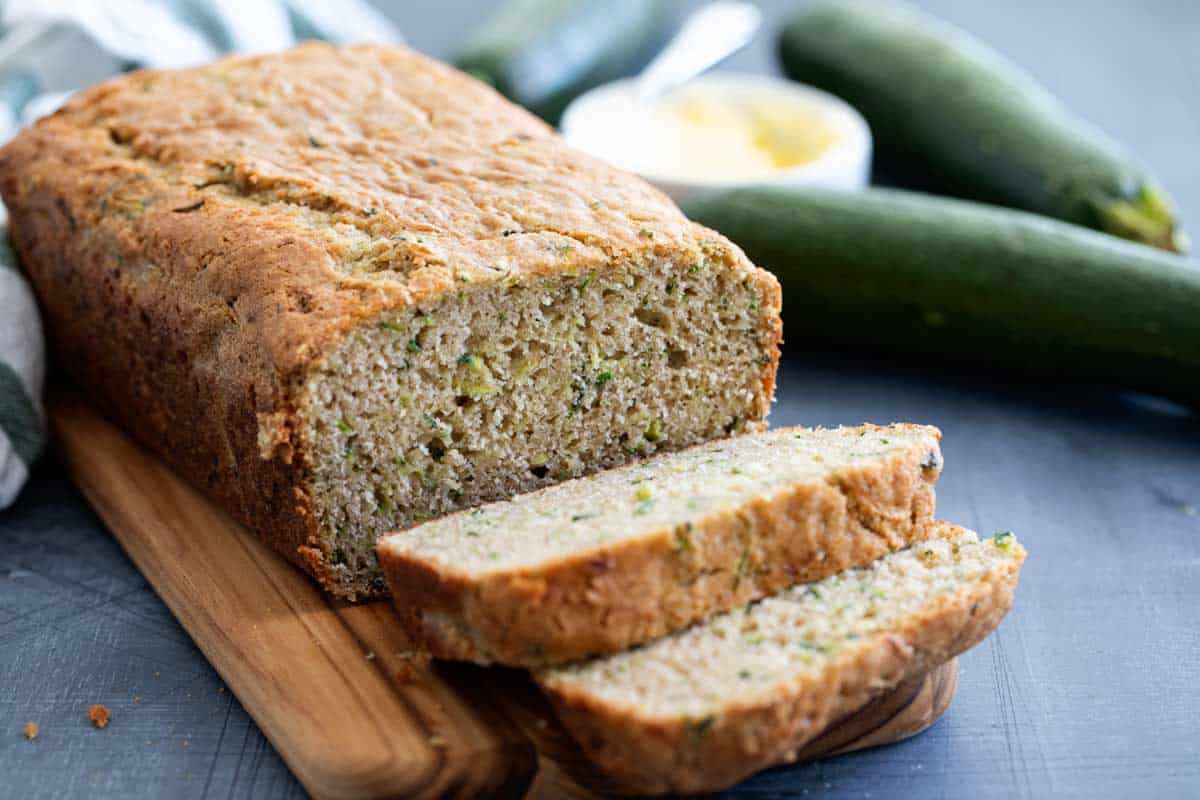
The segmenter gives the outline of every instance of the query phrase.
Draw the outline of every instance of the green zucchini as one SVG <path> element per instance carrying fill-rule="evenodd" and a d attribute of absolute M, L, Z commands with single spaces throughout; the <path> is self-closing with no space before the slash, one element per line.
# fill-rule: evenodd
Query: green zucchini
<path fill-rule="evenodd" d="M 742 247 L 753 262 L 775 273 L 783 287 L 785 336 L 789 341 L 839 346 L 853 344 L 910 355 L 918 354 L 983 366 L 1015 369 L 1028 374 L 1125 385 L 1200 404 L 1200 269 L 1185 258 L 1033 214 L 920 193 L 885 189 L 845 192 L 807 188 L 761 187 L 697 196 L 682 204 L 689 217 L 720 231 Z"/>
<path fill-rule="evenodd" d="M 925 187 L 977 200 L 1019 208 L 1181 253 L 1187 247 L 1171 200 L 1137 160 L 1097 128 L 1073 114 L 1030 75 L 970 35 L 901 3 L 866 3 L 855 0 L 823 0 L 797 14 L 783 30 L 779 44 L 783 69 L 789 77 L 832 91 L 860 109 L 873 130 L 879 167 L 888 174 L 919 174 Z"/>
<path fill-rule="evenodd" d="M 509 0 L 471 37 L 454 61 L 455 65 L 490 84 L 507 97 L 530 110 L 555 125 L 568 103 L 583 92 L 600 84 L 634 74 L 648 63 L 670 33 L 672 0 Z"/>

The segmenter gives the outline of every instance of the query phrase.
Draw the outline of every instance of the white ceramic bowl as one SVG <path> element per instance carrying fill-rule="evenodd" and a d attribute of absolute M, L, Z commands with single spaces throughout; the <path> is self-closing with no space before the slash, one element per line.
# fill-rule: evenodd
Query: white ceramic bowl
<path fill-rule="evenodd" d="M 567 107 L 559 127 L 568 144 L 624 169 L 638 173 L 678 201 L 696 192 L 751 185 L 816 186 L 840 189 L 862 189 L 869 181 L 872 141 L 868 125 L 859 112 L 839 98 L 810 86 L 779 78 L 751 73 L 715 72 L 698 77 L 686 85 L 688 92 L 711 90 L 715 93 L 753 94 L 770 103 L 798 103 L 807 113 L 819 115 L 835 134 L 833 143 L 814 160 L 766 175 L 744 179 L 683 178 L 658 172 L 647 152 L 643 127 L 655 108 L 634 101 L 631 80 L 607 83 L 578 97 Z"/>

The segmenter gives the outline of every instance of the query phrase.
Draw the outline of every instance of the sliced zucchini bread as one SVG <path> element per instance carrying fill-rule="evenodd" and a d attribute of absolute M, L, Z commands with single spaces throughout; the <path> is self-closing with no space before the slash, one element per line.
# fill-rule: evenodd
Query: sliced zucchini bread
<path fill-rule="evenodd" d="M 937 428 L 901 424 L 823 429 L 790 428 L 714 442 L 431 521 L 382 539 L 377 551 L 398 610 L 412 637 L 438 657 L 536 667 L 616 651 L 680 629 L 717 612 L 733 608 L 800 582 L 820 579 L 846 568 L 860 566 L 926 535 L 935 507 L 934 486 L 942 467 Z"/>
<path fill-rule="evenodd" d="M 682 632 L 630 651 L 540 672 L 536 677 L 563 722 L 588 755 L 631 793 L 701 792 L 721 789 L 767 766 L 793 760 L 798 749 L 833 722 L 911 676 L 927 671 L 976 644 L 997 626 L 1010 607 L 1025 552 L 1010 532 L 981 541 L 975 533 L 944 522 L 931 527 L 934 536 L 859 569 L 849 570 L 713 618 Z"/>

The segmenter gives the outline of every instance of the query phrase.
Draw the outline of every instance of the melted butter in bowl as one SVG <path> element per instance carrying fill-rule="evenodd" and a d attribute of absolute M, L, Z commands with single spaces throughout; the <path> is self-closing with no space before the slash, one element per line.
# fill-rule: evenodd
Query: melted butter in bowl
<path fill-rule="evenodd" d="M 630 81 L 604 85 L 576 100 L 564 114 L 562 129 L 568 142 L 590 154 L 642 175 L 678 200 L 695 190 L 762 183 L 819 185 L 847 189 L 860 188 L 866 184 L 870 163 L 870 132 L 861 116 L 843 101 L 809 86 L 759 75 L 716 73 L 700 78 L 667 95 L 647 103 L 636 101 Z"/>

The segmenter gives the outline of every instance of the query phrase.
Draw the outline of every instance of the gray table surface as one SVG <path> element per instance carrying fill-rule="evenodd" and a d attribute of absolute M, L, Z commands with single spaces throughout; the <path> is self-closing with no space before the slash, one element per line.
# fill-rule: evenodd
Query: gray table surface
<path fill-rule="evenodd" d="M 1100 388 L 1020 384 L 986 373 L 986 358 L 978 374 L 924 370 L 863 356 L 790 353 L 783 364 L 774 424 L 830 424 L 908 420 L 938 424 L 944 432 L 946 467 L 939 493 L 941 515 L 981 531 L 1016 530 L 1031 552 L 1013 611 L 996 634 L 962 658 L 959 694 L 946 716 L 928 732 L 906 743 L 804 766 L 771 770 L 741 785 L 731 795 L 751 797 L 1200 797 L 1200 420 L 1177 408 Z M 50 457 L 13 508 L 0 513 L 0 797 L 295 797 L 304 790 Z M 930 0 L 924 5 L 986 38 L 1026 65 L 1077 109 L 1141 151 L 1186 210 L 1200 215 L 1200 5 L 1193 0 L 1143 2 Z M 485 3 L 467 0 L 396 0 L 388 5 L 416 47 L 437 55 L 448 52 Z M 769 36 L 733 63 L 740 69 L 774 70 Z M 110 707 L 113 722 L 102 732 L 89 726 L 85 709 L 97 701 Z M 41 737 L 27 743 L 20 732 L 27 719 L 41 723 Z M 763 2 L 773 20 L 794 3 Z"/>

